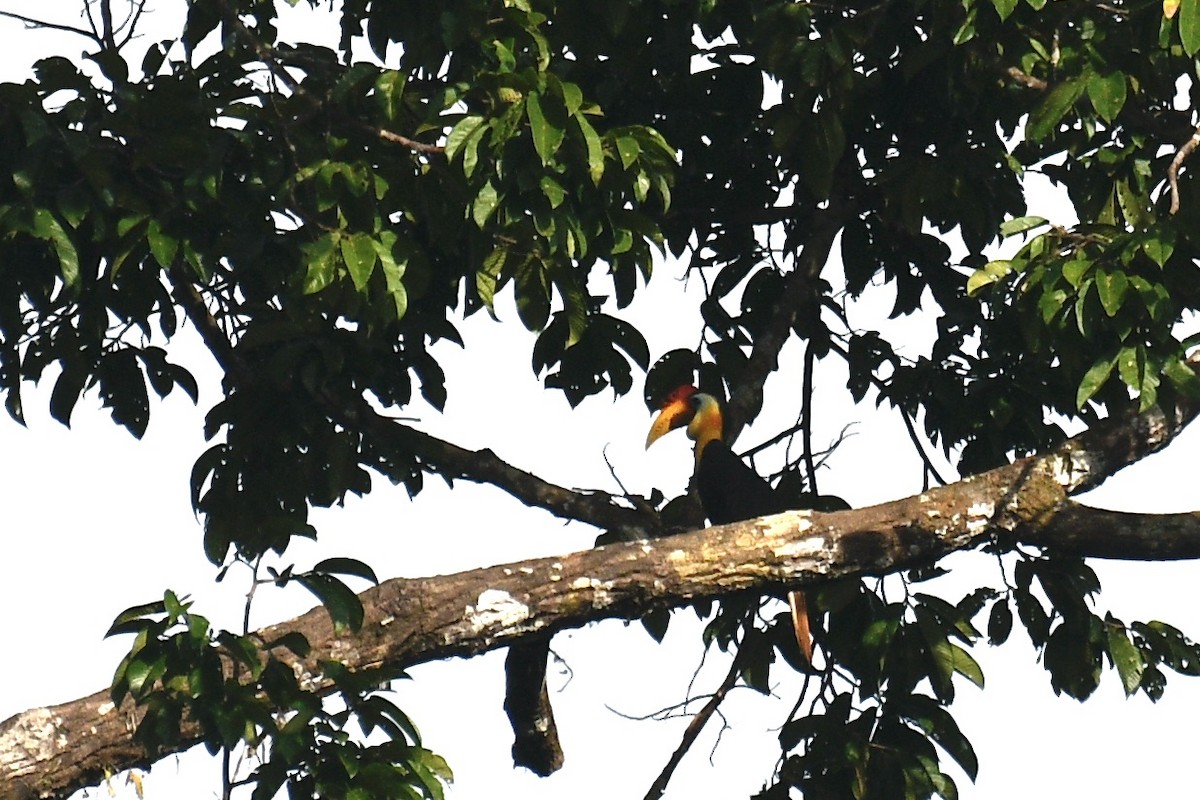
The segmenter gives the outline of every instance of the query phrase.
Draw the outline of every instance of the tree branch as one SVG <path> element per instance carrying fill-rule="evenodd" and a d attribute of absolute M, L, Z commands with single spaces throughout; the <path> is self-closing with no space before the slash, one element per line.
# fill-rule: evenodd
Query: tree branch
<path fill-rule="evenodd" d="M 1200 126 L 1198 126 L 1188 140 L 1182 145 L 1178 149 L 1168 168 L 1167 174 L 1170 192 L 1170 214 L 1174 215 L 1179 211 L 1180 205 L 1178 182 L 1178 174 L 1185 161 L 1200 143 Z"/>
<path fill-rule="evenodd" d="M 80 35 L 94 42 L 99 45 L 103 45 L 103 41 L 93 32 L 83 28 L 62 24 L 55 23 L 25 16 L 14 12 L 0 11 L 0 16 L 18 21 L 30 28 L 42 28 L 61 31 Z"/>
<path fill-rule="evenodd" d="M 1044 80 L 1031 75 L 1014 66 L 1009 66 L 1005 73 L 1016 82 L 1034 90 L 1041 91 L 1045 91 L 1048 87 L 1048 83 Z"/>
<path fill-rule="evenodd" d="M 703 728 L 735 685 L 741 673 L 743 649 L 739 648 L 732 661 L 725 677 L 706 703 L 687 725 L 680 743 L 645 795 L 645 800 L 657 800 L 662 797 L 674 772 L 699 735 Z"/>
<path fill-rule="evenodd" d="M 512 752 L 514 765 L 525 767 L 543 778 L 562 768 L 564 758 L 546 682 L 547 662 L 550 656 L 549 637 L 510 647 L 505 663 L 506 684 L 504 707 L 514 733 Z"/>
<path fill-rule="evenodd" d="M 1061 553 L 1085 557 L 1130 560 L 1161 561 L 1200 558 L 1200 512 L 1169 514 L 1143 514 L 1112 511 L 1072 503 L 1062 509 L 1046 526 L 1027 528 L 1020 533 L 1022 543 L 1043 547 Z"/>
<path fill-rule="evenodd" d="M 626 539 L 654 538 L 660 532 L 657 517 L 642 510 L 618 504 L 615 496 L 603 491 L 575 491 L 559 486 L 509 464 L 489 450 L 473 451 L 458 446 L 396 422 L 375 412 L 364 404 L 357 414 L 350 417 L 352 427 L 375 441 L 376 445 L 414 453 L 429 469 L 448 479 L 457 478 L 496 486 L 529 506 L 544 509 L 560 517 L 587 523 L 603 530 L 624 531 Z M 328 409 L 337 414 L 345 413 L 337 409 Z"/>
<path fill-rule="evenodd" d="M 1106 421 L 1064 442 L 1044 458 L 1050 460 L 1057 459 L 1057 469 L 1061 470 L 1066 492 L 1073 495 L 1096 488 L 1123 468 L 1165 448 L 1189 424 L 1200 414 L 1200 401 L 1180 398 L 1178 405 L 1170 411 L 1155 407 L 1127 418 Z M 1200 363 L 1200 351 L 1188 358 L 1188 363 L 1194 370 Z"/>

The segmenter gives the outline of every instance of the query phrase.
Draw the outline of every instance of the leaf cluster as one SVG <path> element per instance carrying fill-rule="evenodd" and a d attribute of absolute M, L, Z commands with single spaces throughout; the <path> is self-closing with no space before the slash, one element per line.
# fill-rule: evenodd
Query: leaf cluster
<path fill-rule="evenodd" d="M 406 676 L 350 671 L 337 662 L 321 662 L 319 676 L 298 674 L 289 659 L 309 657 L 310 645 L 303 635 L 291 632 L 273 641 L 211 629 L 208 619 L 191 611 L 191 603 L 168 590 L 162 600 L 128 609 L 117 616 L 107 635 L 134 634 L 134 642 L 114 674 L 111 697 L 118 706 L 128 698 L 136 704 L 140 717 L 133 737 L 151 754 L 179 744 L 184 736 L 200 741 L 211 754 L 243 747 L 253 752 L 258 766 L 243 781 L 254 785 L 253 798 L 273 798 L 286 786 L 289 798 L 354 797 L 440 800 L 452 775 L 444 760 L 423 747 L 415 725 L 383 692 L 390 680 Z M 374 579 L 369 567 L 348 559 L 330 559 L 301 574 L 286 569 L 271 580 L 282 587 L 294 579 L 322 600 L 337 626 L 356 631 L 362 620 L 362 604 L 335 574 L 354 574 Z M 321 695 L 336 690 L 341 710 L 331 710 Z M 375 744 L 364 744 L 364 737 L 374 734 Z M 225 775 L 227 790 L 236 776 Z"/>

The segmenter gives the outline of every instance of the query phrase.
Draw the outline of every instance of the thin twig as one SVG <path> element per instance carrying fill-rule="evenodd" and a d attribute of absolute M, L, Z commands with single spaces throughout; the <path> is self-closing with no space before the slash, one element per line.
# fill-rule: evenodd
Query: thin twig
<path fill-rule="evenodd" d="M 0 11 L 0 17 L 8 18 L 16 20 L 31 28 L 43 28 L 62 31 L 80 35 L 99 44 L 103 44 L 101 40 L 91 31 L 78 27 L 50 22 L 7 11 Z"/>
<path fill-rule="evenodd" d="M 910 417 L 906 411 L 898 406 L 896 407 L 906 427 L 909 437 L 925 468 L 940 485 L 948 485 L 948 481 L 942 477 L 925 451 L 924 447 Z M 886 387 L 886 383 L 873 372 L 868 374 L 868 379 L 881 393 Z M 849 363 L 849 354 L 847 349 L 835 342 L 831 342 L 831 350 L 839 355 Z"/>
<path fill-rule="evenodd" d="M 432 154 L 439 154 L 444 152 L 444 147 L 420 142 L 407 137 L 382 128 L 371 128 L 379 139 L 389 142 L 399 144 L 417 152 Z"/>
<path fill-rule="evenodd" d="M 145 0 L 141 0 L 132 5 L 130 13 L 126 20 L 118 27 L 118 31 L 125 30 L 127 31 L 121 40 L 117 45 L 118 49 L 122 48 L 130 41 L 134 38 L 137 25 L 144 13 L 146 4 Z"/>
<path fill-rule="evenodd" d="M 621 496 L 637 510 L 646 514 L 649 519 L 657 516 L 657 511 L 653 504 L 646 498 L 632 493 L 627 489 L 617 474 L 615 467 L 607 455 L 607 444 L 602 450 L 602 456 L 611 476 L 621 491 Z"/>
<path fill-rule="evenodd" d="M 1045 91 L 1048 87 L 1048 83 L 1044 80 L 1031 75 L 1014 66 L 1006 69 L 1006 74 L 1015 81 L 1027 87 L 1040 91 Z"/>
<path fill-rule="evenodd" d="M 1184 162 L 1200 143 L 1200 126 L 1197 126 L 1191 137 L 1177 151 L 1168 169 L 1167 174 L 1170 190 L 1171 199 L 1170 206 L 1170 214 L 1174 215 L 1179 211 L 1180 205 L 1178 182 L 1178 173 Z"/>
<path fill-rule="evenodd" d="M 713 715 L 730 690 L 734 687 L 741 673 L 741 663 L 743 650 L 739 648 L 731 663 L 728 673 L 705 705 L 693 718 L 685 730 L 680 743 L 661 772 L 645 795 L 645 800 L 657 800 L 662 797 L 673 774 L 707 722 Z"/>
<path fill-rule="evenodd" d="M 817 486 L 816 471 L 812 449 L 812 403 L 815 389 L 813 379 L 815 356 L 813 342 L 809 341 L 805 353 L 803 371 L 803 380 L 804 394 L 802 410 L 802 428 L 803 456 L 805 463 L 807 475 L 808 490 L 814 497 L 819 494 Z"/>

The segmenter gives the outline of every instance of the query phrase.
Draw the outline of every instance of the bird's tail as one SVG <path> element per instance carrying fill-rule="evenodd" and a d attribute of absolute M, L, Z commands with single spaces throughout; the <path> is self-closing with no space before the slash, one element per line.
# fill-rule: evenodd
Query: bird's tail
<path fill-rule="evenodd" d="M 792 617 L 793 627 L 797 642 L 807 664 L 812 667 L 813 661 L 813 641 L 805 594 L 800 591 L 792 591 L 787 594 Z"/>

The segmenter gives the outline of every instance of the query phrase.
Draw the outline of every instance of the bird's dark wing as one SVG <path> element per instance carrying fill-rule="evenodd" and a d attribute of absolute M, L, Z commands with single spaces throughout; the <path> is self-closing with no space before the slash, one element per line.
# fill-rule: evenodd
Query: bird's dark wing
<path fill-rule="evenodd" d="M 753 518 L 786 510 L 770 485 L 739 458 L 722 441 L 712 441 L 706 445 L 700 457 L 696 473 L 697 489 L 706 514 L 712 524 L 724 524 Z"/>

